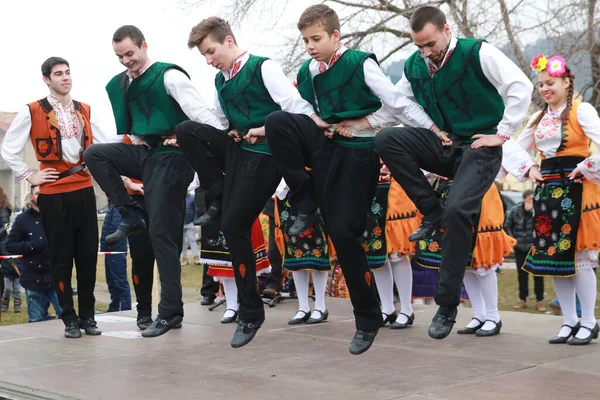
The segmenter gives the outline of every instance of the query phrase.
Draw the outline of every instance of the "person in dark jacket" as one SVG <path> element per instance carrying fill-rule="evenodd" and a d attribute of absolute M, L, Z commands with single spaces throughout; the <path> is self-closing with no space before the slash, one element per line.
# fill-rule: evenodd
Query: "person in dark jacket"
<path fill-rule="evenodd" d="M 106 280 L 111 298 L 107 312 L 113 312 L 127 310 L 131 310 L 132 307 L 129 283 L 127 277 L 127 272 L 126 253 L 121 254 L 109 254 L 105 255 L 105 266 Z M 116 207 L 111 203 L 105 216 L 102 228 L 100 241 L 101 251 L 108 252 L 127 252 L 127 238 L 109 244 L 106 241 L 106 237 L 117 229 L 121 222 L 121 216 Z"/>
<path fill-rule="evenodd" d="M 519 292 L 520 301 L 513 307 L 516 309 L 523 309 L 527 307 L 526 302 L 528 295 L 528 273 L 521 269 L 527 255 L 533 244 L 533 220 L 534 216 L 533 203 L 533 191 L 527 189 L 523 194 L 523 201 L 515 205 L 510 211 L 505 221 L 504 229 L 509 235 L 518 241 L 514 248 L 518 274 Z M 534 277 L 534 289 L 537 300 L 537 309 L 540 313 L 546 311 L 543 300 L 544 298 L 544 277 Z"/>
<path fill-rule="evenodd" d="M 21 295 L 22 289 L 19 282 L 20 274 L 20 268 L 17 264 L 17 261 L 13 259 L 0 259 L 3 280 L 2 291 L 2 299 L 0 305 L 0 312 L 5 312 L 9 309 L 10 298 L 13 297 L 14 301 L 14 312 L 17 313 L 21 312 Z M 12 210 L 8 197 L 0 186 L 0 255 L 8 255 L 6 247 L 6 243 Z"/>
<path fill-rule="evenodd" d="M 196 238 L 196 229 L 193 223 L 196 217 L 195 193 L 195 189 L 188 189 L 188 193 L 185 200 L 186 204 L 186 209 L 185 213 L 183 230 L 184 232 L 184 237 L 181 255 L 181 266 L 188 265 L 189 261 L 187 257 L 187 249 L 189 245 L 196 265 L 201 265 L 200 256 Z M 190 187 L 195 183 L 193 182 Z"/>
<path fill-rule="evenodd" d="M 50 257 L 47 245 L 41 216 L 37 202 L 40 187 L 33 185 L 30 191 L 30 202 L 26 210 L 16 218 L 6 241 L 6 248 L 11 254 L 23 255 L 20 271 L 20 284 L 25 289 L 28 315 L 28 322 L 36 322 L 51 318 L 48 312 L 51 303 L 56 313 L 60 317 L 62 312 L 54 286 L 50 266 Z"/>

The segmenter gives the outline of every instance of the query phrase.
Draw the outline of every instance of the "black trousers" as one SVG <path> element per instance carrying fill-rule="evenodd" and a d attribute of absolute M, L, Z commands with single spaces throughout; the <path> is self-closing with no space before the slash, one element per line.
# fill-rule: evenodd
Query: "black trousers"
<path fill-rule="evenodd" d="M 268 253 L 268 259 L 271 266 L 271 272 L 266 284 L 267 288 L 275 289 L 279 293 L 282 289 L 282 280 L 283 258 L 277 245 L 275 234 L 276 226 L 275 228 L 274 202 L 279 200 L 269 199 L 265 210 L 270 212 L 269 215 L 269 222 Z"/>
<path fill-rule="evenodd" d="M 265 123 L 266 133 L 274 156 L 285 180 L 290 188 L 290 202 L 296 202 L 297 209 L 311 207 L 311 202 L 316 201 L 325 222 L 325 232 L 331 239 L 337 253 L 348 288 L 354 311 L 357 329 L 369 331 L 377 331 L 381 321 L 381 314 L 372 276 L 362 244 L 362 237 L 366 227 L 367 214 L 376 190 L 379 173 L 379 159 L 374 151 L 362 148 L 349 148 L 330 142 L 308 116 L 281 112 L 276 112 L 269 115 Z M 312 167 L 312 174 L 306 173 L 305 166 Z"/>
<path fill-rule="evenodd" d="M 523 251 L 515 250 L 516 263 L 518 274 L 519 296 L 520 300 L 526 301 L 529 294 L 528 281 L 530 274 L 520 268 L 524 263 L 528 253 Z M 537 301 L 542 301 L 544 298 L 544 276 L 533 276 L 534 286 L 534 290 L 536 297 Z"/>
<path fill-rule="evenodd" d="M 219 282 L 215 281 L 212 277 L 208 275 L 208 271 L 209 267 L 208 264 L 203 264 L 203 279 L 201 288 L 200 292 L 202 297 L 209 297 L 216 298 L 217 294 L 219 290 Z"/>
<path fill-rule="evenodd" d="M 128 239 L 132 264 L 132 279 L 137 301 L 137 310 L 138 318 L 143 317 L 152 317 L 152 290 L 153 284 L 155 256 L 149 232 L 148 230 L 138 234 L 129 236 Z M 149 218 L 146 209 L 145 199 L 143 195 L 133 195 L 132 197 L 142 208 L 140 213 L 149 226 Z"/>
<path fill-rule="evenodd" d="M 470 141 L 457 137 L 452 137 L 454 143 L 449 147 L 443 147 L 435 134 L 427 129 L 406 127 L 408 128 L 386 128 L 380 131 L 375 139 L 376 149 L 393 176 L 425 217 L 440 210 L 441 205 L 431 186 L 420 169 L 453 179 L 453 185 L 446 203 L 442 226 L 445 230 L 441 245 L 444 250 L 440 267 L 439 280 L 435 295 L 436 304 L 449 310 L 459 306 L 461 288 L 469 254 L 472 250 L 474 241 L 473 228 L 478 220 L 482 199 L 493 183 L 501 165 L 502 147 L 487 147 L 471 150 Z"/>
<path fill-rule="evenodd" d="M 95 313 L 95 303 L 94 290 L 96 279 L 96 275 L 98 244 L 98 229 L 95 196 L 93 187 L 75 191 L 57 194 L 40 194 L 38 200 L 47 243 L 50 253 L 52 277 L 57 292 L 59 303 L 63 311 L 61 318 L 66 324 L 77 319 L 78 315 L 74 308 L 71 280 L 74 260 L 76 272 L 79 312 L 79 316 L 83 319 L 93 318 Z"/>
<path fill-rule="evenodd" d="M 183 241 L 183 225 L 185 213 L 185 200 L 188 185 L 193 179 L 193 170 L 184 156 L 179 153 L 165 153 L 153 154 L 146 146 L 117 143 L 109 144 L 93 144 L 84 153 L 84 161 L 97 182 L 113 203 L 120 209 L 127 207 L 141 208 L 126 191 L 121 179 L 121 175 L 141 180 L 144 184 L 144 193 L 148 218 L 148 231 L 160 275 L 161 289 L 161 298 L 158 309 L 160 317 L 166 319 L 179 315 L 183 316 L 180 255 Z"/>
<path fill-rule="evenodd" d="M 275 191 L 281 179 L 281 175 L 276 168 L 272 156 L 244 150 L 223 132 L 209 125 L 188 121 L 178 124 L 176 133 L 179 146 L 190 161 L 198 174 L 202 186 L 208 190 L 206 198 L 222 199 L 222 210 L 221 229 L 225 237 L 232 259 L 240 305 L 239 318 L 246 321 L 264 319 L 264 308 L 262 300 L 257 290 L 256 261 L 251 242 L 251 231 L 253 223 L 258 217 L 265 204 Z"/>

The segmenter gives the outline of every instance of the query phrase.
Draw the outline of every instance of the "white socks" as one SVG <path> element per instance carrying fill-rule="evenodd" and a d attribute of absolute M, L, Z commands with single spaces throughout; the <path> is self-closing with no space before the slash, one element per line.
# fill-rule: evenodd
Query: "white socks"
<path fill-rule="evenodd" d="M 303 311 L 309 314 L 310 308 L 308 299 L 309 281 L 309 270 L 301 270 L 303 271 L 292 272 L 293 277 L 298 299 L 299 307 L 299 311 Z M 304 317 L 305 313 L 298 312 L 294 318 L 300 318 Z"/>
<path fill-rule="evenodd" d="M 572 277 L 562 278 L 553 278 L 556 293 L 559 301 L 563 315 L 563 324 L 573 327 L 578 323 L 578 320 L 576 312 L 575 287 L 574 280 Z M 571 331 L 571 329 L 567 327 L 562 327 L 557 336 L 565 337 L 569 335 Z M 585 330 L 589 335 L 589 331 Z M 587 337 L 586 333 L 583 337 Z"/>
<path fill-rule="evenodd" d="M 312 275 L 315 297 L 315 301 L 314 310 L 318 310 L 324 313 L 326 309 L 325 302 L 325 293 L 328 275 L 328 271 L 319 271 L 311 270 Z M 320 313 L 313 311 L 311 317 L 316 318 L 320 318 Z"/>
<path fill-rule="evenodd" d="M 412 298 L 412 287 L 413 279 L 412 270 L 409 257 L 407 256 L 402 256 L 390 255 L 387 261 L 391 264 L 391 268 L 396 286 L 398 290 L 401 306 L 401 310 L 400 312 L 409 316 L 413 314 L 413 310 L 411 302 Z M 405 315 L 399 314 L 397 321 L 400 323 L 405 323 L 409 320 Z"/>
<path fill-rule="evenodd" d="M 478 276 L 470 270 L 466 270 L 464 277 L 463 282 L 469 297 L 473 311 L 473 318 L 477 318 L 479 321 L 472 319 L 466 327 L 469 328 L 473 328 L 479 325 L 480 321 L 485 323 L 486 315 L 486 306 Z"/>
<path fill-rule="evenodd" d="M 596 324 L 595 312 L 596 297 L 597 295 L 596 276 L 593 270 L 589 268 L 578 270 L 577 275 L 573 278 L 575 290 L 580 302 L 582 316 L 581 321 L 581 325 L 592 329 Z M 584 339 L 583 338 L 589 337 L 590 331 L 581 328 L 576 337 Z"/>
<path fill-rule="evenodd" d="M 486 315 L 486 320 L 488 320 L 481 329 L 486 330 L 491 330 L 495 328 L 497 323 L 500 321 L 500 316 L 498 310 L 498 290 L 497 275 L 494 269 L 490 268 L 485 275 L 477 275 L 478 280 L 485 303 Z"/>
<path fill-rule="evenodd" d="M 223 316 L 226 317 L 231 317 L 235 314 L 233 313 L 238 310 L 238 289 L 235 282 L 235 278 L 222 278 L 223 288 L 225 293 L 226 305 L 227 309 Z"/>
<path fill-rule="evenodd" d="M 376 285 L 381 302 L 382 320 L 386 319 L 386 315 L 392 314 L 395 310 L 393 302 L 393 279 L 392 270 L 388 259 L 380 270 L 372 270 L 375 279 Z"/>

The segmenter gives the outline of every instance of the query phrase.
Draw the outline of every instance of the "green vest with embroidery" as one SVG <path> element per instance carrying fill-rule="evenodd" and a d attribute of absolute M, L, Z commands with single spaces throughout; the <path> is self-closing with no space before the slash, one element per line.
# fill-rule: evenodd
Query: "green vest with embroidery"
<path fill-rule="evenodd" d="M 309 67 L 311 60 L 306 61 L 301 67 L 297 75 L 298 90 L 303 98 L 312 104 L 314 109 L 319 111 L 319 116 L 327 123 L 334 124 L 347 119 L 361 118 L 374 112 L 381 108 L 382 102 L 371 90 L 365 81 L 364 70 L 364 62 L 370 58 L 377 62 L 374 54 L 351 49 L 347 49 L 330 69 L 311 78 Z M 347 147 L 374 148 L 374 138 L 346 138 L 337 134 L 332 138 L 336 142 Z"/>
<path fill-rule="evenodd" d="M 502 120 L 505 106 L 502 97 L 485 76 L 481 67 L 479 52 L 484 39 L 460 38 L 457 42 L 456 48 L 443 66 L 431 76 L 427 64 L 418 51 L 412 54 L 405 63 L 404 73 L 412 88 L 416 100 L 424 109 L 434 122 L 441 130 L 461 136 L 469 137 L 475 134 L 496 134 L 498 123 Z"/>
<path fill-rule="evenodd" d="M 181 152 L 178 148 L 162 145 L 163 140 L 160 136 L 174 134 L 176 126 L 180 123 L 189 119 L 175 99 L 168 95 L 164 82 L 164 74 L 171 69 L 176 69 L 189 76 L 183 69 L 173 64 L 155 62 L 142 74 L 130 82 L 126 71 L 116 76 L 107 84 L 106 88 L 112 107 L 118 134 L 131 134 L 143 136 L 146 141 L 152 148 L 153 152 Z"/>
<path fill-rule="evenodd" d="M 242 136 L 246 135 L 250 129 L 262 127 L 266 118 L 270 113 L 281 110 L 280 106 L 274 101 L 265 86 L 262 75 L 262 65 L 268 58 L 250 55 L 246 63 L 232 79 L 226 81 L 221 71 L 217 74 L 215 82 L 219 103 L 229 123 L 229 130 L 235 129 Z M 271 155 L 267 141 L 251 144 L 242 139 L 241 146 L 244 150 Z"/>

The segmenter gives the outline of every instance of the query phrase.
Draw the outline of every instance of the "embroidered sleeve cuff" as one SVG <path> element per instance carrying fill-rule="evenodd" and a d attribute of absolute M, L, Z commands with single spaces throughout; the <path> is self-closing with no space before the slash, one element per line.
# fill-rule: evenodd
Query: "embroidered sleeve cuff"
<path fill-rule="evenodd" d="M 600 186 L 600 161 L 599 159 L 600 155 L 595 155 L 590 157 L 589 157 L 577 165 L 584 177 L 594 182 Z"/>
<path fill-rule="evenodd" d="M 496 134 L 497 137 L 501 138 L 501 139 L 506 141 L 511 139 L 511 135 L 509 134 L 498 131 Z"/>
<path fill-rule="evenodd" d="M 367 122 L 369 129 L 374 129 L 373 125 L 372 124 L 366 116 L 364 117 L 363 117 L 366 122 Z"/>
<path fill-rule="evenodd" d="M 25 180 L 30 177 L 33 173 L 29 168 L 25 171 L 25 172 L 17 176 L 17 180 L 20 182 L 24 181 Z"/>
<path fill-rule="evenodd" d="M 431 124 L 428 129 L 432 131 L 433 131 L 433 130 L 436 126 L 436 124 Z"/>

